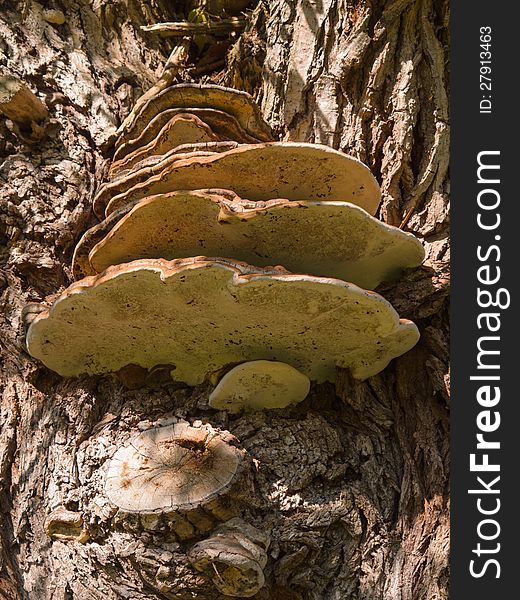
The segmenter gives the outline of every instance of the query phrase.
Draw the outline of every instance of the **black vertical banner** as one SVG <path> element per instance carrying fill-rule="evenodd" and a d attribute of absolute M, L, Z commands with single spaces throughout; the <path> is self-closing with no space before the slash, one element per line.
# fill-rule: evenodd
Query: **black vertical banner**
<path fill-rule="evenodd" d="M 454 1 L 452 5 L 452 136 L 451 159 L 452 185 L 451 204 L 452 226 L 452 425 L 451 600 L 494 600 L 519 597 L 516 585 L 520 569 L 517 565 L 520 539 L 520 355 L 517 291 L 513 285 L 520 271 L 520 213 L 518 209 L 520 166 L 520 102 L 517 94 L 520 32 L 520 5 L 515 2 Z"/>

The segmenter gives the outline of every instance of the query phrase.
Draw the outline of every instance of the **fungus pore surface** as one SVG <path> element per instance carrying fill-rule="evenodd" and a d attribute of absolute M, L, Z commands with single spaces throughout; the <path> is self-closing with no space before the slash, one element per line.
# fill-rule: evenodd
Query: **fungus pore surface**
<path fill-rule="evenodd" d="M 213 109 L 181 108 L 175 109 L 166 109 L 153 118 L 140 135 L 118 147 L 114 155 L 114 161 L 122 160 L 127 155 L 146 145 L 154 140 L 158 135 L 160 131 L 170 119 L 179 114 L 191 114 L 195 116 L 210 127 L 210 129 L 222 139 L 234 140 L 240 143 L 252 144 L 261 141 L 247 134 L 242 128 L 236 119 L 227 113 Z"/>
<path fill-rule="evenodd" d="M 284 408 L 290 405 L 299 403 L 309 394 L 310 382 L 308 377 L 286 363 L 271 361 L 259 360 L 244 363 L 235 367 L 224 376 L 209 397 L 209 405 L 217 409 L 225 410 L 231 413 L 236 413 L 242 410 L 255 410 Z"/>
<path fill-rule="evenodd" d="M 212 132 L 211 128 L 197 117 L 186 113 L 181 113 L 172 117 L 163 127 L 158 133 L 156 137 L 147 144 L 130 153 L 121 160 L 113 161 L 109 171 L 110 176 L 121 169 L 128 169 L 144 158 L 154 155 L 160 155 L 180 145 L 189 144 L 197 144 L 215 141 L 220 141 L 220 137 Z"/>
<path fill-rule="evenodd" d="M 409 350 L 419 339 L 418 329 L 411 321 L 401 320 L 390 304 L 379 295 L 340 280 L 288 273 L 283 269 L 264 269 L 225 259 L 199 257 L 175 261 L 143 260 L 108 268 L 101 276 L 87 278 L 72 285 L 57 299 L 49 310 L 36 316 L 27 332 L 27 345 L 29 353 L 63 376 L 114 372 L 131 363 L 148 369 L 159 364 L 175 364 L 172 377 L 193 386 L 227 365 L 260 359 L 286 362 L 315 381 L 335 380 L 335 365 L 350 369 L 353 377 L 363 379 L 384 369 L 391 359 Z"/>
<path fill-rule="evenodd" d="M 119 131 L 118 146 L 132 138 L 139 136 L 149 122 L 157 115 L 167 108 L 208 108 L 221 110 L 233 116 L 247 133 L 262 141 L 272 141 L 272 133 L 270 128 L 263 118 L 259 108 L 252 97 L 248 93 L 216 85 L 204 85 L 187 83 L 169 87 L 149 98 L 137 113 L 131 113 L 123 123 Z"/>
<path fill-rule="evenodd" d="M 178 192 L 150 197 L 137 202 L 133 208 L 114 225 L 110 215 L 111 230 L 90 250 L 89 261 L 93 272 L 101 272 L 109 266 L 143 258 L 157 258 L 174 259 L 198 255 L 230 257 L 260 266 L 281 265 L 293 272 L 338 278 L 372 290 L 383 281 L 397 278 L 404 269 L 420 265 L 425 257 L 421 243 L 415 236 L 383 223 L 352 203 L 275 200 L 254 203 L 242 200 L 228 191 Z"/>
<path fill-rule="evenodd" d="M 128 188 L 134 180 L 131 173 L 127 179 L 120 179 L 114 184 L 109 183 L 101 187 L 94 200 L 94 210 L 97 215 L 108 214 L 134 200 L 176 190 L 193 190 L 205 188 L 231 189 L 241 196 L 254 201 L 267 201 L 277 197 L 295 201 L 346 201 L 361 207 L 371 214 L 376 213 L 380 200 L 379 186 L 369 169 L 358 160 L 325 146 L 304 143 L 286 142 L 274 142 L 267 144 L 244 145 L 232 150 L 207 157 L 180 159 L 173 157 L 170 162 L 164 161 L 155 167 L 154 175 Z"/>

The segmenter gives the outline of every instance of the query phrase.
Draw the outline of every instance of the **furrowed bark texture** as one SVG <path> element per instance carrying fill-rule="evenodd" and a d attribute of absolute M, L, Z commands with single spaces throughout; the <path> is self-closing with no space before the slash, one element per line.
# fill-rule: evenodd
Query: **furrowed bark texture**
<path fill-rule="evenodd" d="M 96 221 L 91 212 L 92 192 L 105 173 L 111 136 L 138 97 L 156 81 L 175 42 L 140 30 L 139 26 L 179 19 L 174 3 L 163 2 L 66 0 L 42 4 L 7 1 L 0 6 L 0 65 L 5 74 L 19 77 L 50 110 L 42 140 L 34 141 L 6 119 L 0 118 L 0 347 L 1 357 L 0 386 L 0 598 L 40 600 L 165 598 L 211 600 L 224 597 L 208 577 L 194 569 L 187 556 L 194 542 L 210 536 L 210 531 L 193 539 L 169 538 L 158 525 L 118 522 L 103 496 L 103 470 L 116 449 L 143 429 L 166 422 L 173 416 L 193 422 L 198 419 L 231 432 L 254 460 L 255 497 L 241 517 L 270 537 L 264 587 L 253 597 L 264 600 L 438 600 L 448 598 L 448 449 L 448 213 L 447 0 L 299 1 L 267 0 L 255 7 L 246 30 L 228 54 L 228 68 L 210 78 L 254 93 L 281 139 L 324 143 L 354 155 L 369 165 L 383 188 L 380 217 L 423 238 L 429 258 L 424 266 L 380 290 L 404 318 L 414 319 L 422 330 L 420 343 L 379 375 L 359 384 L 342 371 L 336 384 L 314 386 L 308 399 L 294 409 L 234 417 L 212 410 L 207 403 L 209 387 L 187 388 L 155 379 L 137 390 L 113 377 L 63 380 L 26 355 L 23 345 L 22 307 L 61 290 L 69 283 L 71 254 L 81 234 Z M 50 539 L 45 520 L 60 507 L 79 515 L 88 540 Z M 221 40 L 195 61 L 196 66 L 217 64 L 221 56 Z M 205 529 L 194 516 L 193 530 Z"/>

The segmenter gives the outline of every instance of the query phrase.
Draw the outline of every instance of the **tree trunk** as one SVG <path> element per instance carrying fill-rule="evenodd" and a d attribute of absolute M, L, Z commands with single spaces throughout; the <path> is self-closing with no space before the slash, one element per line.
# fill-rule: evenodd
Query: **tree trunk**
<path fill-rule="evenodd" d="M 114 377 L 60 378 L 27 355 L 24 348 L 22 308 L 62 289 L 71 282 L 71 255 L 82 232 L 97 222 L 90 209 L 93 192 L 105 174 L 112 135 L 140 95 L 156 82 L 176 40 L 141 31 L 138 26 L 176 20 L 169 2 L 62 0 L 58 3 L 6 0 L 0 7 L 0 62 L 5 73 L 20 78 L 50 110 L 40 140 L 1 117 L 0 282 L 1 417 L 0 422 L 0 599 L 70 599 L 163 598 L 211 600 L 224 597 L 208 576 L 195 570 L 188 556 L 195 540 L 165 539 L 156 531 L 116 525 L 102 497 L 102 473 L 108 459 L 128 438 L 173 416 L 193 423 L 197 419 L 232 433 L 256 463 L 255 484 L 259 502 L 244 513 L 246 521 L 269 536 L 264 587 L 253 597 L 264 600 L 438 600 L 448 598 L 449 494 L 448 347 L 448 109 L 447 104 L 448 0 L 266 0 L 255 7 L 246 30 L 229 51 L 226 69 L 211 71 L 224 54 L 225 39 L 209 45 L 201 56 L 196 43 L 191 50 L 192 70 L 182 70 L 179 81 L 204 78 L 248 91 L 257 96 L 265 116 L 281 139 L 324 143 L 356 156 L 370 167 L 383 188 L 380 219 L 413 232 L 423 240 L 428 254 L 425 265 L 380 290 L 404 318 L 414 319 L 421 331 L 420 343 L 378 375 L 360 383 L 339 371 L 336 384 L 313 386 L 308 400 L 289 410 L 230 416 L 207 407 L 208 386 L 192 388 L 162 382 L 131 390 Z M 53 511 L 67 511 L 69 526 L 63 537 L 53 535 Z"/>

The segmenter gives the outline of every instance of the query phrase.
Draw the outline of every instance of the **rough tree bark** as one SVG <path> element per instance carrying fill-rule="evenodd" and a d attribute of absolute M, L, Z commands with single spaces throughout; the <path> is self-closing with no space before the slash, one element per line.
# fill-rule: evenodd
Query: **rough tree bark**
<path fill-rule="evenodd" d="M 246 30 L 230 50 L 226 69 L 210 71 L 224 57 L 225 42 L 214 44 L 200 57 L 192 47 L 193 70 L 180 73 L 183 80 L 204 78 L 249 91 L 258 97 L 265 115 L 281 139 L 321 142 L 355 155 L 370 166 L 383 189 L 380 217 L 423 238 L 428 258 L 426 265 L 381 291 L 404 317 L 414 319 L 421 329 L 421 343 L 378 375 L 362 383 L 352 382 L 346 373 L 338 373 L 338 384 L 314 387 L 308 400 L 293 409 L 232 418 L 207 407 L 208 387 L 191 388 L 157 383 L 131 390 L 112 377 L 62 380 L 26 355 L 23 345 L 22 306 L 40 301 L 69 284 L 71 254 L 80 234 L 96 222 L 91 212 L 92 192 L 105 173 L 111 135 L 142 92 L 155 83 L 175 41 L 139 30 L 139 26 L 174 20 L 172 3 L 161 0 L 51 0 L 47 2 L 6 0 L 0 4 L 0 62 L 1 70 L 22 80 L 50 110 L 42 140 L 35 143 L 9 121 L 0 117 L 0 352 L 2 364 L 0 374 L 0 598 L 40 600 L 142 598 L 214 599 L 223 597 L 210 580 L 195 571 L 186 557 L 193 541 L 165 541 L 157 533 L 115 527 L 100 498 L 101 470 L 117 447 L 137 432 L 171 415 L 229 430 L 257 463 L 256 487 L 262 502 L 251 508 L 246 520 L 270 536 L 264 588 L 254 597 L 264 600 L 438 600 L 448 598 L 448 438 L 448 110 L 447 106 L 448 0 L 265 0 L 255 7 Z M 76 530 L 88 529 L 88 542 L 50 539 L 45 530 L 46 517 L 57 508 L 81 514 Z"/>

